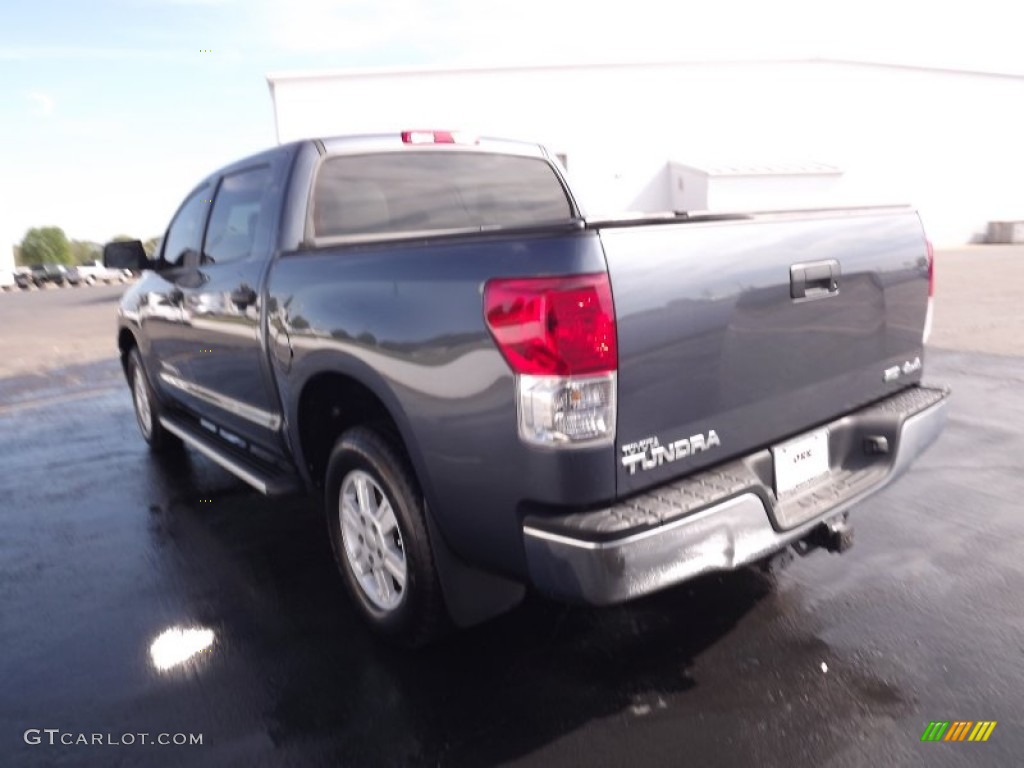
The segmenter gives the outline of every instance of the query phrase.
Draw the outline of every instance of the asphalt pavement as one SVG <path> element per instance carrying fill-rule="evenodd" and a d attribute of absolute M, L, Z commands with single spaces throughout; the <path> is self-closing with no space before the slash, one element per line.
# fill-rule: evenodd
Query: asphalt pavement
<path fill-rule="evenodd" d="M 152 459 L 136 431 L 128 390 L 112 354 L 115 287 L 0 295 L 5 346 L 0 347 L 0 500 L 3 524 L 0 540 L 0 765 L 588 765 L 828 765 L 1019 765 L 1024 748 L 1024 409 L 1024 334 L 962 333 L 959 323 L 1014 328 L 1024 276 L 1024 251 L 966 249 L 942 255 L 934 344 L 926 358 L 927 381 L 954 388 L 947 432 L 905 477 L 853 511 L 856 545 L 844 555 L 812 554 L 772 577 L 749 570 L 706 578 L 618 608 L 565 607 L 532 595 L 517 611 L 417 653 L 399 652 L 374 640 L 347 604 L 314 503 L 264 499 L 195 452 L 165 463 Z M 176 629 L 204 630 L 213 641 L 189 663 L 160 670 L 153 642 Z M 921 733 L 932 720 L 998 721 L 987 743 L 923 743 Z M 141 744 L 145 740 L 201 737 L 202 744 Z M 68 344 L 59 332 L 70 327 L 82 337 Z M 992 282 L 990 259 L 1004 266 Z"/>
<path fill-rule="evenodd" d="M 116 306 L 125 286 L 116 284 L 57 288 L 53 287 L 32 291 L 17 290 L 0 293 L 0 378 L 32 373 L 48 375 L 55 370 L 82 363 L 108 361 L 116 354 Z"/>

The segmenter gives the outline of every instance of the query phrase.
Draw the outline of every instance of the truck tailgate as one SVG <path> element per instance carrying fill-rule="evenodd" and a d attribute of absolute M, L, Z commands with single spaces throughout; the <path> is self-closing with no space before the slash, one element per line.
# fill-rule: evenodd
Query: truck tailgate
<path fill-rule="evenodd" d="M 758 214 L 741 220 L 598 227 L 608 264 L 618 324 L 617 494 L 629 495 L 697 469 L 767 446 L 919 381 L 929 288 L 927 246 L 917 214 L 908 208 Z"/>

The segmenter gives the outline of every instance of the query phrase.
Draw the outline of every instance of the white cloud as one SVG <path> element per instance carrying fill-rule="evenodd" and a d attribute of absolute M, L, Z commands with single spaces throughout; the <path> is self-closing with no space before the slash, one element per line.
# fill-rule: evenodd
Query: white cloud
<path fill-rule="evenodd" d="M 30 61 L 75 59 L 82 60 L 164 59 L 180 58 L 182 54 L 178 51 L 137 48 L 118 48 L 75 46 L 0 46 L 0 61 Z"/>
<path fill-rule="evenodd" d="M 119 49 L 92 48 L 76 46 L 2 46 L 0 50 L 0 60 L 17 61 L 23 61 L 47 59 L 84 58 L 120 58 L 122 53 Z"/>
<path fill-rule="evenodd" d="M 993 24 L 1002 14 L 999 0 L 972 0 L 971 4 L 938 5 L 924 0 L 865 0 L 844 4 L 823 4 L 818 0 L 780 0 L 770 3 L 736 0 L 666 3 L 662 0 L 632 0 L 627 4 L 602 4 L 587 0 L 516 0 L 512 2 L 486 0 L 296 0 L 286 3 L 264 0 L 255 10 L 253 22 L 277 49 L 291 53 L 357 55 L 395 61 L 400 66 L 410 62 L 467 65 L 674 60 L 832 57 L 1024 71 L 1024 59 L 1011 24 Z"/>
<path fill-rule="evenodd" d="M 431 5 L 413 0 L 394 0 L 385 4 L 368 0 L 296 0 L 285 4 L 270 2 L 264 4 L 258 16 L 258 22 L 266 27 L 275 46 L 286 51 L 303 53 L 360 52 L 371 51 L 382 46 L 406 43 L 423 34 L 430 34 L 435 25 L 436 15 Z"/>
<path fill-rule="evenodd" d="M 311 53 L 373 51 L 387 45 L 392 56 L 406 49 L 429 53 L 447 62 L 465 64 L 518 61 L 656 59 L 746 57 L 781 53 L 804 54 L 815 22 L 825 15 L 813 0 L 784 0 L 786 8 L 734 0 L 715 3 L 667 4 L 660 0 L 633 0 L 626 6 L 605 6 L 582 0 L 517 0 L 513 3 L 478 0 L 397 0 L 388 3 L 371 0 L 295 0 L 283 5 L 267 1 L 262 7 L 261 18 L 276 45 L 288 51 Z"/>
<path fill-rule="evenodd" d="M 28 94 L 28 98 L 35 104 L 35 115 L 46 116 L 50 115 L 55 111 L 56 103 L 52 97 L 42 92 L 33 92 Z"/>

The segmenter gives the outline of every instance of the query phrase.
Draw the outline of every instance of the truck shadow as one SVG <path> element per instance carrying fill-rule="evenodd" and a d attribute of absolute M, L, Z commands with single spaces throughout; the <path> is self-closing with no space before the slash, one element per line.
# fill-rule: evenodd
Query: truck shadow
<path fill-rule="evenodd" d="M 156 469 L 153 479 L 169 499 L 151 530 L 157 539 L 174 544 L 176 577 L 189 583 L 186 592 L 205 596 L 196 608 L 254 674 L 268 736 L 285 753 L 317 744 L 316 754 L 330 755 L 329 763 L 368 765 L 425 764 L 491 765 L 525 756 L 593 721 L 611 716 L 640 717 L 656 713 L 698 684 L 690 672 L 695 657 L 721 639 L 772 590 L 771 578 L 751 570 L 712 576 L 618 607 L 598 609 L 560 605 L 532 595 L 515 611 L 476 628 L 452 634 L 434 646 L 415 652 L 393 649 L 371 635 L 350 606 L 332 559 L 322 518 L 310 499 L 270 500 L 251 492 L 190 453 Z"/>
<path fill-rule="evenodd" d="M 94 296 L 75 296 L 74 304 L 83 305 L 87 305 L 108 304 L 115 305 L 119 303 L 125 290 L 129 286 L 122 286 L 122 290 L 116 293 L 96 295 Z"/>

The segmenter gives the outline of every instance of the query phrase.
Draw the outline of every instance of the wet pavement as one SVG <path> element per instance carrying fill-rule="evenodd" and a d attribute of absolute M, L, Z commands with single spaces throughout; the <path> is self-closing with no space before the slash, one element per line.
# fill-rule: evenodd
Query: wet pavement
<path fill-rule="evenodd" d="M 70 398 L 7 379 L 0 431 L 16 438 L 0 444 L 4 530 L 0 545 L 0 690 L 0 750 L 17 764 L 368 765 L 522 765 L 827 764 L 1013 765 L 1024 748 L 1024 514 L 1024 360 L 934 351 L 929 358 L 929 378 L 955 387 L 950 424 L 943 438 L 904 479 L 854 511 L 857 545 L 842 557 L 820 553 L 795 562 L 774 579 L 750 571 L 710 577 L 624 607 L 599 610 L 563 607 L 535 597 L 509 615 L 418 653 L 397 652 L 373 641 L 346 602 L 314 504 L 264 499 L 194 452 L 164 465 L 151 458 L 136 433 L 128 393 L 113 362 L 64 373 Z M 70 745 L 24 744 L 23 733 L 32 728 L 87 734 L 202 733 L 202 746 Z M 209 627 L 215 642 L 197 660 L 161 673 L 148 652 L 153 639 L 171 627 Z M 986 744 L 923 744 L 918 740 L 929 720 L 998 720 Z"/>
<path fill-rule="evenodd" d="M 266 500 L 192 450 L 173 461 L 157 462 L 137 434 L 127 389 L 114 360 L 0 380 L 0 692 L 0 765 L 636 765 L 1020 765 L 1024 738 L 1024 358 L 933 350 L 927 360 L 928 380 L 954 387 L 948 430 L 907 476 L 853 511 L 857 545 L 844 556 L 819 553 L 796 561 L 774 578 L 750 571 L 714 576 L 614 609 L 569 608 L 531 596 L 519 610 L 418 653 L 394 651 L 373 639 L 347 603 L 318 511 L 309 500 Z M 158 670 L 149 650 L 155 638 L 173 627 L 211 629 L 213 644 L 184 665 Z M 922 743 L 919 738 L 930 720 L 998 720 L 988 743 Z M 140 734 L 202 734 L 202 745 L 139 745 Z M 125 742 L 134 744 L 60 744 L 60 734 Z M 26 744 L 28 730 L 39 729 L 40 744 Z M 43 729 L 60 729 L 53 746 Z"/>

